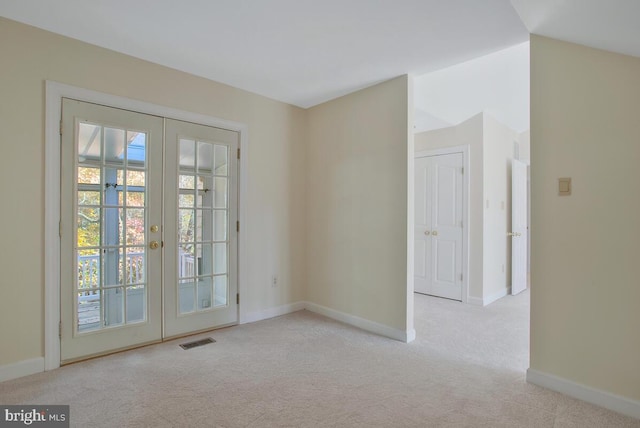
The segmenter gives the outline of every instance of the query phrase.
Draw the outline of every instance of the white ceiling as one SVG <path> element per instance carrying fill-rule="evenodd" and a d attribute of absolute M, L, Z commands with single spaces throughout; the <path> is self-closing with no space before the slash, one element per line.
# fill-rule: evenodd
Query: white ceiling
<path fill-rule="evenodd" d="M 5 0 L 0 0 L 0 15 L 41 28 L 303 107 L 308 107 L 384 80 L 406 73 L 418 75 L 456 64 L 524 42 L 528 39 L 528 29 L 541 34 L 640 56 L 638 16 L 640 0 L 295 0 Z"/>
<path fill-rule="evenodd" d="M 423 74 L 528 40 L 528 32 L 507 0 L 181 0 L 0 0 L 0 15 L 41 28 L 303 107 L 308 107 L 367 86 L 407 73 Z"/>
<path fill-rule="evenodd" d="M 511 0 L 512 4 L 531 33 L 602 49 L 634 56 L 640 56 L 640 0 Z"/>

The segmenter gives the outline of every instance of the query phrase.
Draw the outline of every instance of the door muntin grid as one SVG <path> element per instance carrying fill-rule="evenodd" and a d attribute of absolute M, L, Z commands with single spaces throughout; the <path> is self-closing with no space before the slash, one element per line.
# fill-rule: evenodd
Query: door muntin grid
<path fill-rule="evenodd" d="M 146 132 L 76 119 L 75 136 L 74 201 L 75 211 L 74 258 L 76 277 L 74 288 L 75 316 L 74 334 L 82 334 L 147 321 L 147 263 L 146 256 L 148 204 L 146 181 L 148 174 L 147 146 L 148 136 Z"/>
<path fill-rule="evenodd" d="M 229 199 L 229 150 L 226 145 L 185 137 L 178 137 L 178 172 L 177 241 L 178 245 L 177 260 L 177 312 L 179 316 L 228 307 L 229 301 Z"/>

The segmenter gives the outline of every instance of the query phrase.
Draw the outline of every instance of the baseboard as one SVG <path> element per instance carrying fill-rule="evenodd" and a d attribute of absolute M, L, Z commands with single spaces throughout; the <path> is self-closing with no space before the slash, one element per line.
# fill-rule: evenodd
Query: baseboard
<path fill-rule="evenodd" d="M 510 292 L 510 287 L 506 287 L 493 294 L 486 296 L 483 299 L 483 306 L 486 306 L 494 302 L 503 297 L 507 296 Z"/>
<path fill-rule="evenodd" d="M 482 298 L 474 297 L 469 296 L 467 299 L 467 304 L 478 306 L 484 306 L 484 303 Z"/>
<path fill-rule="evenodd" d="M 32 358 L 34 359 L 25 360 L 1 366 L 0 367 L 0 382 L 10 380 L 44 371 L 44 357 Z"/>
<path fill-rule="evenodd" d="M 240 324 L 255 322 L 279 316 L 288 314 L 294 312 L 305 309 L 305 302 L 300 301 L 258 311 L 252 312 L 245 314 L 241 314 L 240 319 Z"/>
<path fill-rule="evenodd" d="M 614 411 L 627 416 L 640 419 L 640 402 L 587 386 L 562 378 L 533 369 L 529 368 L 526 375 L 527 382 L 553 390 L 583 401 Z"/>
<path fill-rule="evenodd" d="M 488 296 L 486 296 L 483 298 L 473 297 L 469 296 L 467 299 L 467 303 L 472 305 L 479 306 L 486 306 L 496 301 L 497 300 L 510 294 L 510 286 Z"/>
<path fill-rule="evenodd" d="M 327 317 L 379 335 L 407 343 L 414 340 L 416 334 L 414 329 L 405 331 L 387 326 L 376 322 L 352 315 L 348 314 L 310 302 L 306 302 L 306 309 L 310 311 Z"/>

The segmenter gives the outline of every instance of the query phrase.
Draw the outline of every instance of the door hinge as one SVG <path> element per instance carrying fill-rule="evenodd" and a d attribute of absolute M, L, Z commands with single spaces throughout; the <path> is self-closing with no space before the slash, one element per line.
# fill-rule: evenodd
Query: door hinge
<path fill-rule="evenodd" d="M 238 305 L 240 301 L 239 294 L 238 292 L 236 295 L 236 302 Z"/>
<path fill-rule="evenodd" d="M 59 131 L 61 137 L 63 134 L 63 122 L 61 118 L 59 126 Z"/>
<path fill-rule="evenodd" d="M 463 281 L 463 275 L 461 272 L 460 277 L 460 281 Z"/>
<path fill-rule="evenodd" d="M 241 153 L 240 155 L 241 151 L 239 147 L 237 150 L 237 159 L 240 159 L 241 155 Z"/>
<path fill-rule="evenodd" d="M 464 175 L 464 167 L 462 167 L 461 170 L 461 174 Z"/>
<path fill-rule="evenodd" d="M 239 232 L 240 232 L 240 223 L 238 220 L 236 223 L 236 231 Z"/>
<path fill-rule="evenodd" d="M 62 222 L 60 219 L 59 224 L 59 236 L 61 239 L 62 235 Z"/>
<path fill-rule="evenodd" d="M 62 321 L 60 321 L 59 324 L 59 337 L 61 340 L 62 336 Z"/>

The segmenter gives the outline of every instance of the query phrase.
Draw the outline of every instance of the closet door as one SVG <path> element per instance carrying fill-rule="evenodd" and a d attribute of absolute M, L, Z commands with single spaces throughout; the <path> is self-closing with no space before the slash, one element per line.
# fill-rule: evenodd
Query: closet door
<path fill-rule="evenodd" d="M 463 186 L 462 182 L 463 170 L 463 153 L 449 154 L 417 158 L 415 166 L 415 265 L 414 291 L 421 293 L 462 301 L 462 244 Z"/>

